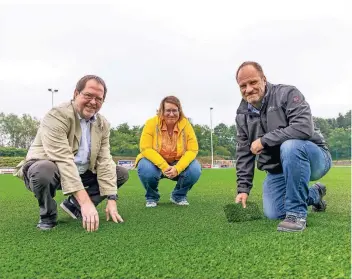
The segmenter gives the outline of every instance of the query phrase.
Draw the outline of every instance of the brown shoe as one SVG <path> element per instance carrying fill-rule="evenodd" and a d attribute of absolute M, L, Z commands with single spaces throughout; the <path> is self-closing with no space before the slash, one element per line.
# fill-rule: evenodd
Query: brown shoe
<path fill-rule="evenodd" d="M 281 222 L 279 224 L 277 228 L 278 231 L 287 232 L 299 232 L 303 231 L 306 227 L 306 220 L 305 218 L 301 218 L 293 215 L 287 215 L 285 219 Z"/>

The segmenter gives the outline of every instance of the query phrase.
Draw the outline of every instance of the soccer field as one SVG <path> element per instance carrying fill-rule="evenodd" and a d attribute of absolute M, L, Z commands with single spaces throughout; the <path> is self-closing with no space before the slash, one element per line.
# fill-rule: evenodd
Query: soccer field
<path fill-rule="evenodd" d="M 228 223 L 225 217 L 223 207 L 233 201 L 235 189 L 235 169 L 204 170 L 200 179 L 189 194 L 190 207 L 179 207 L 169 202 L 169 195 L 174 183 L 163 179 L 160 184 L 161 202 L 157 208 L 145 208 L 144 190 L 138 179 L 136 171 L 130 171 L 130 179 L 119 192 L 118 208 L 125 221 L 122 225 L 104 221 L 105 202 L 98 207 L 101 218 L 99 231 L 90 234 L 83 230 L 80 222 L 72 219 L 59 208 L 59 226 L 52 231 L 42 232 L 35 228 L 38 218 L 37 202 L 32 193 L 26 190 L 22 181 L 9 175 L 0 175 L 0 278 L 350 278 L 351 187 L 350 176 L 352 171 L 348 168 L 334 168 L 321 180 L 328 188 L 327 195 L 328 207 L 326 213 L 317 213 L 309 212 L 307 229 L 302 233 L 280 233 L 276 231 L 278 221 L 264 219 L 239 223 Z M 257 171 L 254 187 L 249 199 L 262 206 L 261 195 L 261 185 L 265 174 Z M 60 203 L 64 197 L 59 191 L 56 200 Z"/>

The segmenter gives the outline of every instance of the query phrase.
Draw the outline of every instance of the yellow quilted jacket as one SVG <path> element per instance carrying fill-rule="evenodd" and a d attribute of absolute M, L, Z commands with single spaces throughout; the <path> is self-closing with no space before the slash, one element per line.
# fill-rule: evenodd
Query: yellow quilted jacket
<path fill-rule="evenodd" d="M 146 158 L 155 164 L 159 168 L 164 172 L 169 166 L 165 159 L 160 155 L 162 134 L 161 136 L 161 128 L 162 124 L 161 120 L 157 115 L 147 121 L 143 129 L 140 141 L 140 151 L 141 153 L 137 156 L 135 165 L 137 166 L 138 163 L 141 158 Z M 198 144 L 197 139 L 192 126 L 186 117 L 181 120 L 177 123 L 179 132 L 177 140 L 177 155 L 181 158 L 175 166 L 179 174 L 188 167 L 191 162 L 195 159 L 198 152 Z"/>

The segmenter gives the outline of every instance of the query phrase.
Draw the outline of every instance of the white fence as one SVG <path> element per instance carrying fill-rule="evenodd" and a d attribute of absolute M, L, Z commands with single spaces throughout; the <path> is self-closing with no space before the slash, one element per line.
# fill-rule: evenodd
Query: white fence
<path fill-rule="evenodd" d="M 16 170 L 13 168 L 0 168 L 0 174 L 14 174 L 12 173 Z"/>
<path fill-rule="evenodd" d="M 134 160 L 119 160 L 117 163 L 118 166 L 121 166 L 129 170 L 133 169 L 134 167 Z"/>

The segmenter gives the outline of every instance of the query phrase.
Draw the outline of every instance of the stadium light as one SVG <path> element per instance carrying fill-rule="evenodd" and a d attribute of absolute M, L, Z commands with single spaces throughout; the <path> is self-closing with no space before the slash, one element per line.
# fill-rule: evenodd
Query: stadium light
<path fill-rule="evenodd" d="M 50 88 L 47 90 L 50 91 L 52 94 L 52 108 L 54 105 L 54 97 L 53 97 L 55 92 L 56 94 L 58 91 L 58 89 L 54 89 Z"/>
<path fill-rule="evenodd" d="M 211 147 L 211 168 L 215 167 L 214 166 L 213 150 L 213 142 L 212 135 L 213 131 L 212 124 L 212 113 L 213 107 L 210 107 L 210 131 Z"/>

